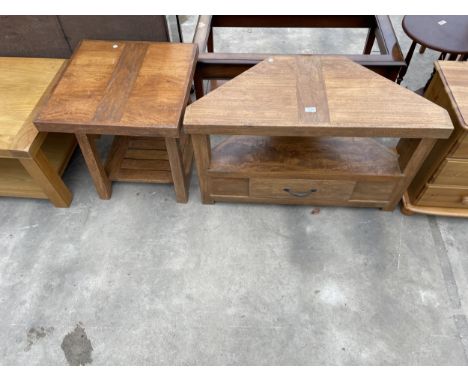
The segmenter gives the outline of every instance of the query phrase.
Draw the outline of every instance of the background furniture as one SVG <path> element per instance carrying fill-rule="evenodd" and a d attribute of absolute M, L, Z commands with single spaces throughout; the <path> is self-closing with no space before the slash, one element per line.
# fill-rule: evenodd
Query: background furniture
<path fill-rule="evenodd" d="M 204 94 L 203 79 L 229 79 L 234 77 L 268 57 L 269 54 L 232 53 L 214 52 L 213 39 L 213 29 L 225 27 L 262 28 L 274 27 L 279 28 L 368 28 L 368 35 L 361 55 L 345 55 L 349 58 L 390 79 L 395 80 L 401 68 L 405 67 L 405 62 L 390 20 L 388 16 L 360 16 L 356 15 L 348 16 L 314 16 L 244 15 L 240 16 L 232 15 L 218 15 L 214 16 L 200 16 L 197 25 L 193 42 L 199 45 L 199 55 L 195 79 L 195 88 L 198 99 Z M 370 54 L 375 40 L 379 46 L 380 54 Z"/>
<path fill-rule="evenodd" d="M 156 183 L 174 183 L 177 201 L 186 203 L 188 196 L 188 183 L 193 154 L 191 142 L 180 130 L 181 119 L 187 102 L 197 55 L 197 47 L 193 44 L 177 44 L 138 42 L 84 40 L 78 47 L 62 77 L 35 122 L 40 131 L 59 132 L 75 134 L 100 197 L 107 200 L 111 195 L 111 180 Z M 95 140 L 97 134 L 116 135 L 105 167 L 98 155 Z"/>
<path fill-rule="evenodd" d="M 419 171 L 404 197 L 402 211 L 407 214 L 422 213 L 437 215 L 468 217 L 468 81 L 468 62 L 462 62 L 440 61 L 435 63 L 436 73 L 426 92 L 425 97 L 447 109 L 451 117 L 455 129 L 449 139 L 438 142 Z"/>
<path fill-rule="evenodd" d="M 65 169 L 76 145 L 75 137 L 61 134 L 51 134 L 39 133 L 34 126 L 32 121 L 54 85 L 60 72 L 66 64 L 64 59 L 0 58 L 0 196 L 7 196 L 41 198 L 48 199 L 57 207 L 66 207 L 70 205 L 72 198 L 72 194 L 63 182 L 60 176 Z"/>
<path fill-rule="evenodd" d="M 184 120 L 184 129 L 192 136 L 203 203 L 225 201 L 380 207 L 392 211 L 437 139 L 448 137 L 453 129 L 447 112 L 425 99 L 346 58 L 333 56 L 275 56 L 261 62 L 187 107 Z M 409 137 L 415 145 L 406 150 L 399 150 L 400 155 L 372 137 Z M 210 133 L 230 136 L 211 149 Z"/>
<path fill-rule="evenodd" d="M 156 41 L 169 41 L 168 29 L 165 15 L 157 16 L 0 16 L 0 56 L 68 58 L 76 47 L 80 40 L 85 39 Z"/>
<path fill-rule="evenodd" d="M 468 16 L 430 15 L 432 16 L 405 16 L 402 23 L 403 31 L 413 40 L 405 59 L 407 66 L 402 69 L 398 77 L 397 83 L 401 83 L 407 71 L 417 44 L 421 44 L 421 54 L 426 47 L 441 52 L 439 59 L 458 60 L 462 61 L 468 59 Z"/>

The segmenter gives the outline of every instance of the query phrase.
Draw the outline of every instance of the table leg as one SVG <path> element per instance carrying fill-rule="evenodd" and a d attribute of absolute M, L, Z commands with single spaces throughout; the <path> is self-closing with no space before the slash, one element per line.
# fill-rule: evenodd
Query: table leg
<path fill-rule="evenodd" d="M 211 150 L 210 139 L 208 135 L 200 135 L 196 134 L 191 136 L 192 138 L 193 145 L 199 183 L 202 200 L 203 204 L 210 204 L 214 203 L 209 194 L 207 178 L 206 174 L 210 164 L 211 158 Z"/>
<path fill-rule="evenodd" d="M 112 191 L 112 185 L 106 173 L 95 144 L 95 137 L 93 136 L 82 133 L 77 133 L 76 136 L 77 140 L 84 158 L 98 194 L 101 199 L 110 199 Z"/>
<path fill-rule="evenodd" d="M 383 209 L 387 211 L 392 211 L 397 205 L 406 189 L 408 188 L 417 172 L 437 141 L 437 139 L 425 138 L 418 142 L 411 156 L 403 158 L 403 159 L 400 163 L 403 173 L 403 177 L 397 183 L 392 192 L 389 203 Z"/>
<path fill-rule="evenodd" d="M 55 169 L 53 168 L 45 154 L 44 154 L 40 148 L 32 158 L 24 158 L 18 159 L 24 168 L 41 188 L 53 205 L 57 207 L 69 207 L 72 199 L 72 195 L 70 191 L 64 183 L 62 179 Z"/>
<path fill-rule="evenodd" d="M 166 138 L 165 140 L 171 171 L 173 181 L 176 195 L 176 201 L 180 203 L 187 203 L 188 199 L 188 190 L 187 179 L 185 175 L 182 151 L 180 147 L 180 143 L 179 139 L 173 138 Z"/>
<path fill-rule="evenodd" d="M 399 84 L 402 82 L 405 75 L 407 71 L 413 55 L 415 49 L 417 44 L 415 43 L 417 42 L 413 41 L 407 54 L 405 58 L 406 66 L 401 69 L 397 79 L 397 83 Z"/>
<path fill-rule="evenodd" d="M 372 48 L 374 44 L 375 40 L 375 32 L 376 28 L 374 27 L 368 29 L 368 33 L 366 39 L 365 46 L 363 52 L 363 54 L 371 54 Z"/>

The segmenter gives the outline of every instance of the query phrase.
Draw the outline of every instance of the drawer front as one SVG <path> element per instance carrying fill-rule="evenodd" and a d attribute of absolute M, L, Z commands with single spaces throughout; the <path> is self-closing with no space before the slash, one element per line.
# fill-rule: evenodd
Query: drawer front
<path fill-rule="evenodd" d="M 462 139 L 461 137 L 461 141 L 456 149 L 452 155 L 454 158 L 468 159 L 468 135 L 465 135 Z"/>
<path fill-rule="evenodd" d="M 259 197 L 292 199 L 313 200 L 347 201 L 350 197 L 356 182 L 348 181 L 316 180 L 300 179 L 260 179 L 250 179 L 250 197 Z"/>
<path fill-rule="evenodd" d="M 426 189 L 424 190 L 421 199 L 417 203 L 417 205 L 425 206 L 442 207 L 447 207 L 464 208 L 468 209 L 468 188 L 444 187 L 428 184 Z"/>
<path fill-rule="evenodd" d="M 213 177 L 208 179 L 208 185 L 210 194 L 214 196 L 248 196 L 249 190 L 249 180 L 241 178 L 239 179 L 233 178 Z"/>
<path fill-rule="evenodd" d="M 468 187 L 468 160 L 463 160 L 447 159 L 442 165 L 438 172 L 435 173 L 434 179 L 431 183 L 439 185 L 466 186 Z"/>

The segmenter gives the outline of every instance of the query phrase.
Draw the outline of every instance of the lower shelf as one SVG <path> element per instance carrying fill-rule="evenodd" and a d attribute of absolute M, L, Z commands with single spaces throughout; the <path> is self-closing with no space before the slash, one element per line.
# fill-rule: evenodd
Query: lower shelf
<path fill-rule="evenodd" d="M 110 155 L 107 161 L 106 169 L 111 180 L 116 181 L 132 182 L 155 183 L 173 183 L 172 174 L 165 142 L 164 138 L 155 137 L 151 138 L 131 137 L 115 137 Z M 183 135 L 180 142 L 186 175 L 190 171 L 193 157 L 193 150 L 189 136 Z"/>
<path fill-rule="evenodd" d="M 11 158 L 0 158 L 0 196 L 5 196 L 48 199 L 43 191 L 35 182 L 17 159 Z M 49 160 L 54 169 L 61 175 L 62 175 L 73 153 L 76 146 L 76 140 L 73 134 L 66 134 L 50 133 L 47 136 L 41 148 Z"/>
<path fill-rule="evenodd" d="M 402 177 L 398 162 L 398 155 L 392 150 L 371 138 L 324 138 L 233 136 L 226 139 L 213 148 L 207 175 L 208 200 L 217 201 L 292 204 L 330 205 L 386 208 L 391 199 L 395 188 Z"/>

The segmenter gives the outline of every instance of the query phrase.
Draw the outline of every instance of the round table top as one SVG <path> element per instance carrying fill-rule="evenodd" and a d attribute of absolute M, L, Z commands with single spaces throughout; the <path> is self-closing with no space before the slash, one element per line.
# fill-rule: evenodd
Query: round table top
<path fill-rule="evenodd" d="M 402 23 L 402 26 L 405 32 L 411 39 L 420 44 L 431 49 L 441 52 L 460 54 L 468 54 L 468 16 L 429 15 L 431 16 L 405 16 Z"/>

